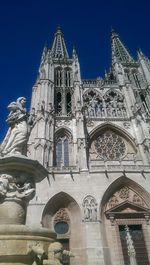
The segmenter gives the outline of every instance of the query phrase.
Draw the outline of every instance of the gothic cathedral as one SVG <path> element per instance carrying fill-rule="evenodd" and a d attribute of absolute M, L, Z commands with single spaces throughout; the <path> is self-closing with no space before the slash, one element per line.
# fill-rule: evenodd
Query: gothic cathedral
<path fill-rule="evenodd" d="M 149 265 L 150 259 L 150 61 L 139 49 L 137 59 L 133 59 L 116 32 L 112 30 L 111 36 L 112 64 L 108 72 L 106 72 L 104 78 L 98 78 L 94 80 L 83 80 L 81 76 L 79 58 L 74 48 L 71 57 L 69 56 L 62 31 L 59 27 L 55 33 L 52 48 L 44 47 L 39 68 L 39 74 L 32 91 L 31 112 L 36 118 L 28 142 L 28 157 L 39 161 L 49 173 L 49 177 L 36 184 L 36 195 L 29 204 L 26 223 L 30 225 L 40 225 L 53 231 L 57 234 L 57 238 L 63 245 L 74 253 L 75 257 L 66 258 L 62 263 L 74 265 L 80 264 L 85 265 L 125 265 L 129 264 L 144 265 Z"/>

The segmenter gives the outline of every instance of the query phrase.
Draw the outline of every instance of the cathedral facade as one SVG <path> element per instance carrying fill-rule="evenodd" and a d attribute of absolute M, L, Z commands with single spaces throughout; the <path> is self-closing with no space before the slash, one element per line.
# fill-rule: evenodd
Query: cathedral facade
<path fill-rule="evenodd" d="M 94 80 L 83 80 L 81 77 L 79 60 L 75 49 L 73 49 L 72 56 L 69 57 L 63 34 L 59 27 L 55 34 L 52 47 L 44 47 L 39 68 L 39 75 L 33 88 L 30 113 L 35 119 L 28 143 L 28 157 L 39 161 L 49 173 L 49 177 L 36 184 L 36 197 L 29 203 L 26 222 L 27 225 L 36 225 L 48 228 L 56 232 L 58 241 L 73 252 L 75 257 L 63 260 L 64 264 L 101 265 L 125 265 L 129 264 L 148 265 L 150 260 L 150 121 L 150 60 L 139 50 L 137 59 L 133 59 L 115 31 L 111 32 L 112 64 L 108 72 L 106 72 L 104 78 L 98 78 Z M 133 258 L 135 263 L 131 263 Z"/>

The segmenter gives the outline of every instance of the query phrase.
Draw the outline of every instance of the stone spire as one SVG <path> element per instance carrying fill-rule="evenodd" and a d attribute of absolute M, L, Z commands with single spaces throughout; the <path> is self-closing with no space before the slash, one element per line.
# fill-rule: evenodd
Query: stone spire
<path fill-rule="evenodd" d="M 111 35 L 112 51 L 112 64 L 114 64 L 116 62 L 125 63 L 129 63 L 134 61 L 132 57 L 130 55 L 128 51 L 119 38 L 118 34 L 113 30 L 112 31 Z"/>
<path fill-rule="evenodd" d="M 143 74 L 145 78 L 148 85 L 150 85 L 150 63 L 149 59 L 145 56 L 141 50 L 139 49 L 137 53 L 138 54 L 138 58 L 142 71 Z"/>
<path fill-rule="evenodd" d="M 61 27 L 58 27 L 56 32 L 55 35 L 51 51 L 52 53 L 53 58 L 57 58 L 61 59 L 59 58 L 65 59 L 63 58 L 67 59 L 69 58 L 66 46 L 64 39 L 64 36 L 60 28 Z"/>

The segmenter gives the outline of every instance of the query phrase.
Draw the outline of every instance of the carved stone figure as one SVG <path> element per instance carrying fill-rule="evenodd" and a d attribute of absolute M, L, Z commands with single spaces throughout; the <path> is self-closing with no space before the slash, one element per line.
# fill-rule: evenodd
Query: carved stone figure
<path fill-rule="evenodd" d="M 32 255 L 33 257 L 34 263 L 33 261 L 32 265 L 42 265 L 43 263 L 43 258 L 45 254 L 42 243 L 37 241 L 38 242 L 29 242 L 28 249 L 28 254 Z"/>
<path fill-rule="evenodd" d="M 92 196 L 88 196 L 84 199 L 83 204 L 84 220 L 85 221 L 96 221 L 97 219 L 97 204 L 95 198 L 92 197 Z"/>
<path fill-rule="evenodd" d="M 24 97 L 19 97 L 16 102 L 11 102 L 8 106 L 8 110 L 10 110 L 7 120 L 6 120 L 10 127 L 6 136 L 2 144 L 1 149 L 1 153 L 3 156 L 11 153 L 20 154 L 25 154 L 25 149 L 27 141 L 28 130 L 27 125 L 27 114 L 25 106 L 26 100 Z"/>
<path fill-rule="evenodd" d="M 63 250 L 63 246 L 62 244 L 58 242 L 53 242 L 55 243 L 51 243 L 48 248 L 48 260 L 43 260 L 43 265 L 61 265 L 62 263 L 62 259 L 64 254 L 65 255 L 70 257 L 74 257 L 73 253 L 69 252 L 71 251 Z"/>
<path fill-rule="evenodd" d="M 24 97 L 19 97 L 16 102 L 12 102 L 8 105 L 8 109 L 10 112 L 6 120 L 9 126 L 9 128 L 5 138 L 2 143 L 0 148 L 0 152 L 2 156 L 4 156 L 10 154 L 17 154 L 26 155 L 26 146 L 28 138 L 28 118 L 29 116 L 25 108 L 26 100 Z M 31 117 L 30 119 L 30 124 L 31 122 Z"/>
<path fill-rule="evenodd" d="M 10 198 L 19 199 L 24 199 L 28 200 L 32 199 L 35 193 L 35 190 L 34 185 L 29 178 L 27 179 L 26 177 L 18 176 L 13 176 L 6 174 L 1 174 L 0 177 L 0 199 Z"/>

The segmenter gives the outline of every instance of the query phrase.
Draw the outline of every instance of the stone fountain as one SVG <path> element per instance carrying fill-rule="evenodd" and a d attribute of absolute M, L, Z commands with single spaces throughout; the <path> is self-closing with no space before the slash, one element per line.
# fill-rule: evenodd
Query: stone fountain
<path fill-rule="evenodd" d="M 21 97 L 15 102 L 10 103 L 8 107 L 10 112 L 7 119 L 9 126 L 7 134 L 1 145 L 0 170 L 0 264 L 14 264 L 18 265 L 29 264 L 42 264 L 42 260 L 46 254 L 49 245 L 54 242 L 56 237 L 54 232 L 48 231 L 50 229 L 31 227 L 25 225 L 28 202 L 35 196 L 35 187 L 36 183 L 41 181 L 44 178 L 48 176 L 47 170 L 37 161 L 26 158 L 26 147 L 29 133 L 33 124 L 33 116 L 31 120 L 30 115 L 26 112 L 25 105 L 25 98 Z"/>
<path fill-rule="evenodd" d="M 27 158 L 26 154 L 27 152 L 27 145 L 28 137 L 32 128 L 34 125 L 35 119 L 34 114 L 28 114 L 25 107 L 26 99 L 23 97 L 19 97 L 16 102 L 11 102 L 8 106 L 9 114 L 7 120 L 9 127 L 7 134 L 0 147 L 0 265 L 23 265 L 27 264 L 42 265 L 61 265 L 62 255 L 74 256 L 71 252 L 64 250 L 62 245 L 58 242 L 55 242 L 56 238 L 56 234 L 48 229 L 40 227 L 30 227 L 25 225 L 26 219 L 26 212 L 29 201 L 34 197 L 36 183 L 41 181 L 43 178 L 48 177 L 48 171 L 37 161 Z"/>

